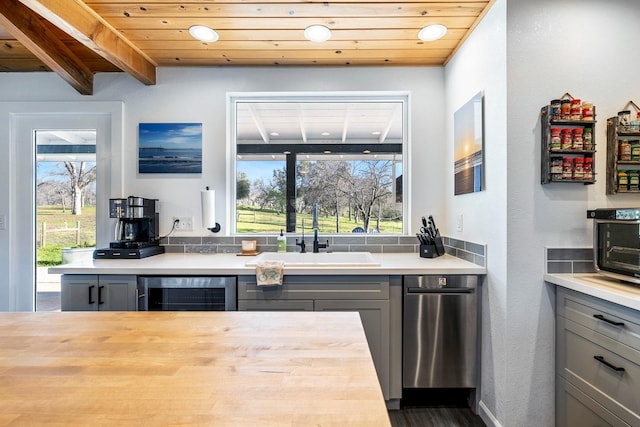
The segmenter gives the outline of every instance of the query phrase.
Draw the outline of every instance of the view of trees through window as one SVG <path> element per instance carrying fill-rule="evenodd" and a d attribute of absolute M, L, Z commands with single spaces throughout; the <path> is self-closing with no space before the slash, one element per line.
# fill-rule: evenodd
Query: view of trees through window
<path fill-rule="evenodd" d="M 402 204 L 398 197 L 397 184 L 400 180 L 401 165 L 391 160 L 309 160 L 297 161 L 295 177 L 296 189 L 296 229 L 300 231 L 305 218 L 305 228 L 310 228 L 313 204 L 317 202 L 320 231 L 328 233 L 376 232 L 385 233 L 402 233 Z M 237 211 L 237 227 L 239 232 L 276 232 L 286 227 L 287 190 L 286 167 L 283 161 L 264 162 L 237 161 L 238 174 L 236 183 Z M 249 171 L 257 169 L 253 163 L 262 163 L 259 167 L 265 171 L 265 176 L 250 179 Z"/>

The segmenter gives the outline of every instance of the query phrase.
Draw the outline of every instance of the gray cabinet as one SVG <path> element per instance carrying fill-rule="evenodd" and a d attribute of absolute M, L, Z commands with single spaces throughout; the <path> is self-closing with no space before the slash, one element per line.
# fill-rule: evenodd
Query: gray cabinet
<path fill-rule="evenodd" d="M 389 276 L 374 275 L 370 276 L 304 276 L 286 275 L 282 286 L 257 286 L 255 276 L 239 276 L 238 281 L 238 311 L 272 310 L 357 311 L 360 315 L 369 346 L 385 399 L 390 399 L 390 321 Z"/>
<path fill-rule="evenodd" d="M 556 347 L 557 390 L 556 397 L 557 410 L 556 415 L 556 426 L 590 426 L 611 425 L 615 426 L 640 425 L 640 340 L 640 312 L 564 288 L 558 288 L 557 296 Z"/>
<path fill-rule="evenodd" d="M 136 311 L 136 295 L 137 283 L 135 275 L 63 275 L 61 281 L 61 311 Z"/>

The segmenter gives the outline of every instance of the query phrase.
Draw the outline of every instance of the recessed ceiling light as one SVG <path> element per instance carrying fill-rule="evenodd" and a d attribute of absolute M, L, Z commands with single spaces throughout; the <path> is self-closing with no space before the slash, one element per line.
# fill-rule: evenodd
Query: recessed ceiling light
<path fill-rule="evenodd" d="M 311 25 L 304 30 L 304 35 L 307 40 L 314 42 L 324 42 L 330 39 L 331 35 L 331 30 L 325 26 L 319 25 Z"/>
<path fill-rule="evenodd" d="M 372 152 L 369 150 L 363 150 L 363 153 L 365 154 L 369 154 Z"/>
<path fill-rule="evenodd" d="M 218 41 L 219 37 L 218 33 L 214 30 L 208 27 L 200 25 L 194 25 L 189 28 L 189 32 L 192 37 L 203 42 L 213 42 Z"/>
<path fill-rule="evenodd" d="M 323 136 L 329 136 L 332 134 L 329 132 L 325 132 L 327 131 L 323 132 L 320 134 Z"/>
<path fill-rule="evenodd" d="M 443 25 L 439 24 L 433 24 L 424 27 L 419 31 L 418 36 L 419 39 L 425 41 L 433 41 L 437 40 L 441 38 L 445 35 L 447 31 L 447 27 Z"/>
<path fill-rule="evenodd" d="M 331 152 L 331 150 L 324 150 L 323 153 L 326 154 L 330 154 Z"/>
<path fill-rule="evenodd" d="M 279 136 L 279 133 L 277 132 L 272 132 L 271 131 L 270 136 Z"/>
<path fill-rule="evenodd" d="M 372 135 L 379 135 L 382 133 L 379 131 L 374 131 L 373 130 Z"/>

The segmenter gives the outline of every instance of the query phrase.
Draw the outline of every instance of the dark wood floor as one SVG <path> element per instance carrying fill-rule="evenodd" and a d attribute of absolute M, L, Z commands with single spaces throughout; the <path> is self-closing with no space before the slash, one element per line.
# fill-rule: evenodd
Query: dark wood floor
<path fill-rule="evenodd" d="M 484 422 L 468 408 L 440 407 L 411 407 L 398 410 L 389 410 L 389 416 L 393 427 L 485 427 Z"/>
<path fill-rule="evenodd" d="M 469 408 L 472 390 L 468 389 L 404 389 L 401 409 L 389 411 L 390 420 L 393 427 L 484 427 L 485 425 L 481 418 Z"/>

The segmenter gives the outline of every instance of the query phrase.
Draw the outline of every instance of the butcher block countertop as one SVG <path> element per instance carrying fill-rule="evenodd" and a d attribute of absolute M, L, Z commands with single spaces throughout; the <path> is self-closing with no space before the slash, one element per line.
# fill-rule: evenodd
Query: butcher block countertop
<path fill-rule="evenodd" d="M 0 425 L 148 426 L 171 425 L 251 426 L 390 426 L 387 411 L 359 316 L 351 312 L 38 312 L 34 313 L 0 313 Z"/>

